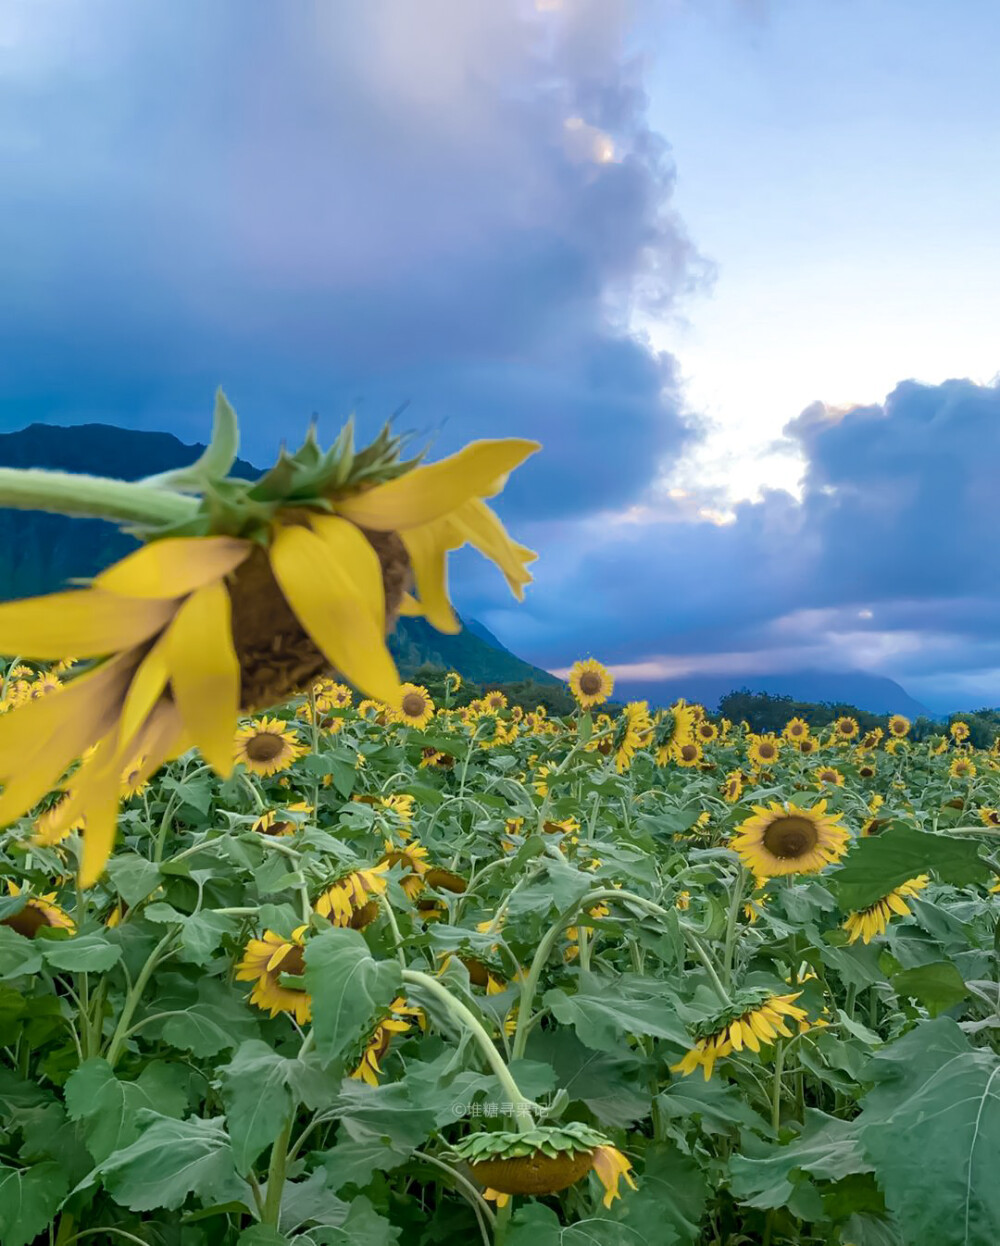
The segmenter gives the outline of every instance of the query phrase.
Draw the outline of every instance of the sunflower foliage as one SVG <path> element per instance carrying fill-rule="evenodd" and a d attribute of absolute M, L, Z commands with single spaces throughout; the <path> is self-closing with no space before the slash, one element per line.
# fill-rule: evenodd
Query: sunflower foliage
<path fill-rule="evenodd" d="M 732 1246 L 988 1246 L 1000 1240 L 1000 997 L 997 907 L 1000 756 L 955 734 L 913 743 L 902 724 L 876 739 L 835 724 L 755 734 L 693 706 L 611 708 L 600 700 L 565 716 L 479 698 L 445 707 L 421 683 L 396 711 L 329 683 L 240 725 L 233 776 L 222 782 L 194 750 L 129 783 L 108 867 L 90 889 L 75 885 L 86 826 L 53 820 L 54 793 L 0 835 L 0 1242 L 5 1246 L 83 1241 L 238 1246 L 475 1242 L 523 1246 L 654 1244 Z M 7 709 L 58 683 L 62 670 L 22 663 L 6 667 L 0 698 Z M 329 460 L 285 465 L 286 472 L 359 471 L 346 441 Z M 591 678 L 577 698 L 593 702 L 611 690 Z"/>

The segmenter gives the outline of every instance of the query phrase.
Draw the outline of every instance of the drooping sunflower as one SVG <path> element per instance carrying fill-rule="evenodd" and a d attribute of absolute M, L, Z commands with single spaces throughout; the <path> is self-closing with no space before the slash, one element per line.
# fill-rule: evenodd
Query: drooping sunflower
<path fill-rule="evenodd" d="M 818 784 L 823 785 L 844 786 L 845 782 L 845 777 L 839 769 L 831 766 L 824 766 L 817 770 L 815 776 Z"/>
<path fill-rule="evenodd" d="M 909 732 L 911 725 L 910 721 L 904 715 L 896 714 L 891 716 L 888 722 L 888 728 L 889 734 L 897 738 L 905 737 Z"/>
<path fill-rule="evenodd" d="M 844 715 L 837 718 L 834 722 L 834 730 L 837 737 L 842 740 L 849 740 L 855 738 L 859 732 L 859 725 L 856 719 L 850 716 Z"/>
<path fill-rule="evenodd" d="M 619 774 L 623 773 L 631 766 L 635 753 L 642 745 L 644 736 L 653 727 L 646 700 L 627 703 L 618 720 L 612 742 L 616 770 Z"/>
<path fill-rule="evenodd" d="M 282 974 L 301 978 L 305 971 L 303 925 L 294 930 L 288 939 L 270 930 L 265 931 L 263 939 L 251 939 L 246 946 L 243 959 L 237 967 L 235 976 L 237 981 L 251 981 L 255 983 L 249 998 L 250 1002 L 274 1017 L 280 1012 L 290 1012 L 301 1027 L 311 1020 L 311 997 L 305 990 L 285 986 L 280 981 Z"/>
<path fill-rule="evenodd" d="M 768 807 L 754 805 L 754 815 L 742 823 L 729 845 L 759 880 L 794 873 L 817 873 L 845 854 L 849 840 L 849 832 L 834 816 L 826 814 L 826 800 L 808 810 L 789 803 L 771 802 Z"/>
<path fill-rule="evenodd" d="M 386 851 L 381 861 L 390 868 L 395 865 L 401 865 L 405 871 L 399 885 L 410 900 L 415 900 L 424 888 L 423 876 L 427 873 L 429 866 L 427 861 L 428 853 L 426 847 L 414 841 L 408 843 L 401 847 L 394 844 L 392 840 L 386 839 L 384 846 Z"/>
<path fill-rule="evenodd" d="M 793 1005 L 802 992 L 777 996 L 764 989 L 742 991 L 734 1001 L 732 1007 L 717 1014 L 697 1028 L 694 1033 L 695 1043 L 681 1061 L 671 1067 L 671 1072 L 689 1075 L 701 1066 L 706 1082 L 710 1079 L 716 1061 L 736 1051 L 741 1052 L 745 1047 L 758 1054 L 762 1045 L 770 1045 L 779 1034 L 789 1038 L 793 1036 L 785 1021 L 786 1016 L 799 1023 L 800 1030 L 808 1015 L 806 1010 Z"/>
<path fill-rule="evenodd" d="M 425 687 L 407 683 L 402 686 L 402 696 L 399 710 L 393 716 L 395 721 L 418 729 L 426 726 L 434 716 L 434 705 Z"/>
<path fill-rule="evenodd" d="M 317 913 L 328 918 L 334 926 L 362 929 L 377 917 L 379 909 L 377 897 L 385 893 L 389 862 L 383 861 L 376 865 L 352 871 L 344 875 L 326 889 L 316 902 L 314 908 Z"/>
<path fill-rule="evenodd" d="M 581 1122 L 567 1122 L 558 1126 L 538 1125 L 525 1132 L 485 1131 L 469 1135 L 451 1149 L 455 1157 L 468 1163 L 473 1176 L 486 1187 L 483 1196 L 503 1208 L 512 1195 L 540 1196 L 565 1190 L 593 1170 L 605 1190 L 603 1205 L 609 1208 L 615 1198 L 620 1197 L 619 1184 L 622 1176 L 633 1190 L 637 1188 L 628 1159 L 601 1134 Z"/>
<path fill-rule="evenodd" d="M 605 702 L 610 696 L 614 686 L 614 678 L 600 662 L 595 659 L 578 660 L 570 670 L 568 680 L 570 691 L 581 708 L 587 709 Z"/>
<path fill-rule="evenodd" d="M 977 811 L 979 817 L 983 824 L 989 826 L 1000 827 L 1000 812 L 996 808 L 986 807 L 982 807 Z"/>
<path fill-rule="evenodd" d="M 282 703 L 321 676 L 338 672 L 366 694 L 399 708 L 400 682 L 384 639 L 401 611 L 422 615 L 441 631 L 459 630 L 446 590 L 446 554 L 469 542 L 500 567 L 514 595 L 522 598 L 534 553 L 512 541 L 484 500 L 501 491 L 510 472 L 539 446 L 521 439 L 476 442 L 432 466 L 400 459 L 401 441 L 385 429 L 370 447 L 355 453 L 351 423 L 328 452 L 320 451 L 313 428 L 295 456 L 283 451 L 277 465 L 256 482 L 229 477 L 238 444 L 235 415 L 219 391 L 212 443 L 196 465 L 135 483 L 32 470 L 18 473 L 19 483 L 0 489 L 0 504 L 130 522 L 129 532 L 148 543 L 94 578 L 90 587 L 0 605 L 0 651 L 52 662 L 71 654 L 98 662 L 49 693 L 0 716 L 0 825 L 7 825 L 36 805 L 91 743 L 98 750 L 78 771 L 63 817 L 87 816 L 79 881 L 86 887 L 96 881 L 109 855 L 115 834 L 121 772 L 132 756 L 145 755 L 148 774 L 195 745 L 218 774 L 228 778 L 234 763 L 232 743 L 239 713 L 251 714 Z"/>
<path fill-rule="evenodd" d="M 866 732 L 859 742 L 858 747 L 860 750 L 869 751 L 876 748 L 883 737 L 883 732 L 881 728 L 877 727 Z"/>
<path fill-rule="evenodd" d="M 920 875 L 905 882 L 871 905 L 859 911 L 851 912 L 843 924 L 850 936 L 848 942 L 854 944 L 860 937 L 867 946 L 874 937 L 885 934 L 893 914 L 907 916 L 912 913 L 906 902 L 906 898 L 911 898 L 928 885 L 930 879 L 928 875 Z"/>
<path fill-rule="evenodd" d="M 748 751 L 748 757 L 752 764 L 760 768 L 765 768 L 774 764 L 778 759 L 780 752 L 780 743 L 774 733 L 752 736 Z"/>
<path fill-rule="evenodd" d="M 262 776 L 269 776 L 290 768 L 293 763 L 307 753 L 308 749 L 299 742 L 290 725 L 282 720 L 264 716 L 239 729 L 236 735 L 234 751 L 235 760 L 244 764 L 248 771 Z"/>
<path fill-rule="evenodd" d="M 809 736 L 810 732 L 809 724 L 803 719 L 798 717 L 794 717 L 786 723 L 782 733 L 785 739 L 795 743 L 805 739 Z"/>
<path fill-rule="evenodd" d="M 975 777 L 977 770 L 975 763 L 968 757 L 961 756 L 954 758 L 949 768 L 949 775 L 954 778 L 971 778 Z"/>
<path fill-rule="evenodd" d="M 694 729 L 697 721 L 692 710 L 683 700 L 679 700 L 667 710 L 658 710 L 653 718 L 652 724 L 653 728 L 651 745 L 655 751 L 655 761 L 658 766 L 665 767 L 676 755 L 677 748 L 694 740 Z"/>
<path fill-rule="evenodd" d="M 75 934 L 76 925 L 73 919 L 55 902 L 57 893 L 53 891 L 45 895 L 28 897 L 23 908 L 1 920 L 0 925 L 9 927 L 26 938 L 33 939 L 41 928 L 63 929 Z M 10 895 L 16 897 L 21 896 L 21 887 L 9 880 L 6 886 Z"/>
<path fill-rule="evenodd" d="M 390 1011 L 378 1024 L 365 1045 L 360 1061 L 350 1074 L 351 1078 L 362 1080 L 376 1088 L 379 1084 L 379 1076 L 382 1071 L 380 1063 L 388 1051 L 393 1035 L 407 1032 L 411 1029 L 412 1021 L 406 1018 L 415 1018 L 422 1025 L 424 1020 L 422 1010 L 407 1005 L 404 998 L 398 997 L 389 1005 Z"/>

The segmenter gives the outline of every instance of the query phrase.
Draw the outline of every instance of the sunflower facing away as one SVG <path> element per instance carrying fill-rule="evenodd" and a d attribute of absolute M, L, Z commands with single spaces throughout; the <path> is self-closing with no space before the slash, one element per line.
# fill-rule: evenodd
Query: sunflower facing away
<path fill-rule="evenodd" d="M 72 934 L 76 932 L 76 925 L 72 918 L 56 902 L 56 893 L 52 892 L 42 896 L 32 896 L 27 899 L 23 908 L 0 921 L 0 925 L 9 927 L 22 936 L 33 939 L 41 928 L 64 929 Z M 21 888 L 15 883 L 8 881 L 7 886 L 9 894 L 15 898 L 21 895 Z"/>
<path fill-rule="evenodd" d="M 86 887 L 96 882 L 113 847 L 123 769 L 135 756 L 146 756 L 137 783 L 194 745 L 221 777 L 228 777 L 234 765 L 232 742 L 239 714 L 268 709 L 334 672 L 397 711 L 403 694 L 385 638 L 400 613 L 421 614 L 439 631 L 458 632 L 446 585 L 446 554 L 469 543 L 500 567 L 514 595 L 521 599 L 535 553 L 512 541 L 484 500 L 501 491 L 510 472 L 539 447 L 523 439 L 481 440 L 432 465 L 400 460 L 401 440 L 385 429 L 371 446 L 355 453 L 351 422 L 328 452 L 319 449 L 313 428 L 295 456 L 283 451 L 276 466 L 255 482 L 228 477 L 239 445 L 234 413 L 219 390 L 212 443 L 196 465 L 146 481 L 126 482 L 39 471 L 19 473 L 32 487 L 17 497 L 0 496 L 0 504 L 125 521 L 147 544 L 95 577 L 88 587 L 0 605 L 0 651 L 34 660 L 97 659 L 96 664 L 51 692 L 0 716 L 0 825 L 6 826 L 37 804 L 91 744 L 98 747 L 73 777 L 72 795 L 60 812 L 65 824 L 86 816 L 79 881 Z"/>
<path fill-rule="evenodd" d="M 349 872 L 324 891 L 314 906 L 316 912 L 329 919 L 334 926 L 360 929 L 369 924 L 378 914 L 378 896 L 384 894 L 386 887 L 386 875 L 390 867 L 389 861 L 382 861 L 377 865 Z"/>
<path fill-rule="evenodd" d="M 575 662 L 570 671 L 568 679 L 570 691 L 581 708 L 587 709 L 607 701 L 614 687 L 614 678 L 601 663 L 592 658 Z"/>
<path fill-rule="evenodd" d="M 362 1080 L 376 1088 L 379 1084 L 379 1076 L 382 1072 L 380 1062 L 388 1051 L 393 1035 L 408 1032 L 412 1024 L 408 1017 L 416 1019 L 422 1027 L 424 1023 L 423 1012 L 419 1009 L 408 1006 L 402 997 L 398 997 L 390 1004 L 390 1012 L 377 1026 L 366 1043 L 360 1061 L 350 1074 L 351 1078 Z"/>
<path fill-rule="evenodd" d="M 794 873 L 817 873 L 845 854 L 850 834 L 832 815 L 827 815 L 825 799 L 811 809 L 801 808 L 791 803 L 771 802 L 768 807 L 754 805 L 754 815 L 742 823 L 729 845 L 759 880 Z"/>
<path fill-rule="evenodd" d="M 706 1082 L 710 1079 L 716 1061 L 736 1051 L 740 1052 L 745 1048 L 758 1054 L 762 1045 L 772 1044 L 777 1036 L 793 1037 L 785 1022 L 786 1017 L 798 1022 L 800 1029 L 808 1028 L 807 1012 L 793 1004 L 802 993 L 774 995 L 765 990 L 749 990 L 741 993 L 730 1008 L 705 1022 L 694 1032 L 695 1043 L 681 1061 L 671 1067 L 671 1072 L 689 1075 L 701 1066 Z"/>
<path fill-rule="evenodd" d="M 251 1003 L 275 1017 L 280 1011 L 292 1014 L 299 1025 L 306 1025 L 311 1019 L 311 996 L 303 989 L 295 989 L 282 985 L 280 979 L 283 974 L 301 978 L 305 970 L 303 933 L 307 928 L 303 925 L 294 930 L 288 939 L 270 930 L 266 930 L 262 939 L 251 939 L 246 946 L 243 959 L 236 968 L 236 981 L 254 981 L 254 986 L 249 997 Z"/>
<path fill-rule="evenodd" d="M 642 747 L 645 737 L 652 727 L 652 722 L 648 710 L 648 703 L 644 701 L 629 702 L 618 719 L 612 741 L 616 770 L 620 775 L 630 767 L 636 751 Z"/>
<path fill-rule="evenodd" d="M 885 934 L 893 914 L 908 916 L 912 912 L 905 902 L 929 884 L 929 875 L 920 875 L 905 882 L 871 905 L 861 910 L 850 913 L 843 926 L 849 933 L 849 943 L 854 943 L 860 938 L 868 945 L 874 937 Z"/>

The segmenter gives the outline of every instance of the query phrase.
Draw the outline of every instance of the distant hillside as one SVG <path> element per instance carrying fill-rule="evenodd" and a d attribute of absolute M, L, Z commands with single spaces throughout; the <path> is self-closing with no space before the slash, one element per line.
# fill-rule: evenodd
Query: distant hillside
<path fill-rule="evenodd" d="M 0 601 L 22 598 L 65 589 L 69 579 L 92 576 L 138 547 L 138 542 L 106 521 L 0 508 Z M 34 423 L 23 430 L 0 435 L 0 466 L 48 468 L 134 480 L 190 464 L 202 453 L 203 445 L 186 445 L 171 434 L 122 429 L 101 423 L 64 427 Z M 401 619 L 389 644 L 405 678 L 425 663 L 442 666 L 479 683 L 511 682 L 531 679 L 548 684 L 561 682 L 510 653 L 480 624 L 472 622 L 456 636 L 439 633 L 421 619 Z M 232 474 L 252 480 L 262 474 L 261 469 L 238 459 Z"/>
<path fill-rule="evenodd" d="M 804 670 L 785 674 L 755 675 L 693 676 L 661 681 L 616 681 L 615 696 L 624 700 L 648 699 L 652 705 L 668 705 L 679 697 L 702 704 L 714 711 L 720 698 L 733 691 L 746 690 L 790 697 L 798 702 L 847 704 L 877 714 L 901 713 L 912 719 L 919 716 L 936 717 L 923 705 L 914 699 L 894 680 L 857 671 L 835 672 Z"/>

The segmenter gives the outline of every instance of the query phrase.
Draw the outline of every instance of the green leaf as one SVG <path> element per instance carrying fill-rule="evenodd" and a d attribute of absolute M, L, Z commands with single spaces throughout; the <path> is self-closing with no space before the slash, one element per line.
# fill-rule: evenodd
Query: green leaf
<path fill-rule="evenodd" d="M 959 886 L 986 881 L 990 876 L 990 869 L 981 858 L 979 844 L 974 841 L 920 831 L 904 823 L 895 823 L 880 835 L 862 838 L 855 841 L 842 868 L 832 875 L 830 881 L 844 910 L 859 910 L 874 903 L 896 887 L 921 873 L 933 873 L 943 880 Z"/>
<path fill-rule="evenodd" d="M 656 1236 L 652 1238 L 639 1237 L 627 1224 L 607 1218 L 606 1214 L 587 1215 L 586 1219 L 575 1225 L 563 1226 L 558 1215 L 550 1208 L 538 1202 L 530 1202 L 519 1207 L 511 1220 L 504 1240 L 505 1246 L 655 1246 L 663 1242 L 664 1246 L 670 1246 L 679 1239 Z"/>
<path fill-rule="evenodd" d="M 590 1048 L 609 1052 L 622 1050 L 622 1037 L 628 1035 L 644 1035 L 668 1039 L 682 1047 L 689 1046 L 689 1037 L 664 991 L 662 983 L 627 974 L 614 979 L 581 973 L 577 994 L 569 995 L 557 988 L 546 992 L 543 1001 L 560 1023 L 574 1026 L 579 1040 Z"/>
<path fill-rule="evenodd" d="M 0 979 L 11 979 L 26 975 L 36 974 L 42 967 L 41 945 L 6 926 L 0 926 Z"/>
<path fill-rule="evenodd" d="M 704 1173 L 696 1161 L 669 1144 L 659 1143 L 648 1147 L 644 1156 L 645 1163 L 641 1175 L 637 1178 L 638 1190 L 633 1193 L 622 1180 L 620 1187 L 622 1199 L 614 1202 L 608 1215 L 617 1215 L 630 1232 L 640 1235 L 640 1239 L 661 1246 L 692 1246 L 701 1239 L 701 1222 L 704 1216 L 708 1193 L 708 1184 Z"/>
<path fill-rule="evenodd" d="M 391 1246 L 399 1240 L 401 1230 L 377 1213 L 367 1198 L 360 1197 L 353 1200 L 343 1224 L 338 1227 L 323 1227 L 309 1230 L 307 1234 L 295 1240 L 306 1246 Z"/>
<path fill-rule="evenodd" d="M 398 1146 L 380 1138 L 369 1138 L 356 1141 L 347 1137 L 320 1155 L 330 1179 L 330 1188 L 339 1193 L 346 1185 L 365 1186 L 376 1171 L 390 1171 L 406 1161 L 412 1153 L 413 1148 L 405 1145 Z"/>
<path fill-rule="evenodd" d="M 139 1137 L 138 1114 L 141 1109 L 151 1110 L 159 1107 L 144 1088 L 133 1082 L 125 1082 L 116 1078 L 108 1062 L 102 1058 L 92 1058 L 80 1065 L 69 1077 L 65 1086 L 65 1102 L 70 1119 L 83 1122 L 83 1133 L 87 1148 L 95 1163 L 99 1164 L 115 1151 L 130 1145 Z"/>
<path fill-rule="evenodd" d="M 182 1050 L 188 1050 L 198 1057 L 211 1057 L 224 1050 L 236 1048 L 242 1041 L 260 1036 L 258 1026 L 250 1008 L 235 990 L 218 978 L 201 978 L 196 984 L 178 975 L 165 973 L 159 980 L 159 988 L 153 1011 L 171 1015 L 144 1026 L 143 1033 L 151 1037 L 157 1035 L 172 1046 Z"/>
<path fill-rule="evenodd" d="M 606 1053 L 589 1048 L 579 1041 L 574 1032 L 560 1028 L 544 1030 L 536 1028 L 529 1037 L 527 1051 L 528 1057 L 549 1063 L 555 1072 L 557 1086 L 565 1089 L 571 1101 L 583 1102 L 602 1125 L 614 1128 L 625 1128 L 648 1116 L 650 1110 L 648 1088 L 640 1079 L 640 1062 L 634 1054 L 624 1052 Z"/>
<path fill-rule="evenodd" d="M 291 1246 L 291 1239 L 272 1227 L 258 1224 L 244 1231 L 237 1240 L 236 1246 Z"/>
<path fill-rule="evenodd" d="M 294 1106 L 293 1096 L 288 1086 L 288 1066 L 296 1062 L 283 1058 L 261 1040 L 249 1040 L 241 1045 L 229 1064 L 220 1069 L 222 1098 L 225 1105 L 230 1139 L 237 1170 L 242 1176 L 249 1172 L 258 1156 L 274 1141 L 283 1129 Z"/>
<path fill-rule="evenodd" d="M 339 1059 L 365 1039 L 371 1031 L 378 1016 L 402 990 L 401 970 L 396 960 L 375 961 L 360 933 L 350 929 L 332 928 L 307 941 L 305 949 L 305 982 L 312 999 L 313 1023 L 317 1051 L 328 1060 Z"/>
<path fill-rule="evenodd" d="M 168 903 L 158 902 L 147 906 L 143 915 L 149 920 L 158 924 L 181 924 L 180 942 L 184 952 L 180 959 L 185 962 L 200 965 L 207 964 L 227 934 L 235 934 L 239 925 L 233 917 L 213 912 L 209 910 L 190 915 L 181 913 Z"/>
<path fill-rule="evenodd" d="M 770 1147 L 763 1156 L 755 1158 L 738 1154 L 730 1159 L 731 1189 L 734 1197 L 752 1207 L 762 1209 L 778 1208 L 788 1203 L 794 1192 L 793 1172 L 802 1171 L 826 1180 L 838 1180 L 851 1174 L 870 1172 L 872 1168 L 861 1148 L 854 1123 L 828 1116 L 814 1109 L 806 1108 L 803 1132 L 786 1145 Z"/>
<path fill-rule="evenodd" d="M 11 1167 L 0 1164 L 0 1241 L 5 1246 L 27 1246 L 46 1229 L 53 1219 L 69 1187 L 68 1175 L 59 1163 L 45 1162 L 28 1168 Z"/>
<path fill-rule="evenodd" d="M 40 941 L 40 949 L 46 962 L 56 969 L 78 972 L 103 972 L 111 968 L 121 957 L 121 947 L 111 943 L 101 934 L 93 933 L 56 941 Z"/>
<path fill-rule="evenodd" d="M 675 1079 L 658 1098 L 661 1111 L 669 1118 L 684 1120 L 695 1120 L 705 1134 L 732 1135 L 738 1126 L 742 1126 L 762 1134 L 772 1134 L 770 1124 L 751 1107 L 735 1085 L 723 1082 L 717 1075 L 707 1082 L 697 1075 Z"/>
<path fill-rule="evenodd" d="M 948 1018 L 920 1024 L 872 1058 L 868 1074 L 878 1083 L 863 1102 L 863 1112 L 856 1122 L 859 1136 L 891 1213 L 895 1216 L 908 1246 L 934 1241 L 935 1246 L 973 1246 L 1000 1241 L 1000 1185 L 995 1178 L 996 1158 L 1000 1151 L 1000 1058 L 992 1050 L 971 1048 L 956 1024 Z"/>
<path fill-rule="evenodd" d="M 135 853 L 124 852 L 113 857 L 108 861 L 107 870 L 111 881 L 122 900 L 129 906 L 134 906 L 151 894 L 161 882 L 160 867 Z"/>
<path fill-rule="evenodd" d="M 218 1118 L 207 1120 L 196 1118 L 180 1121 L 150 1112 L 141 1112 L 139 1120 L 141 1134 L 135 1142 L 109 1156 L 98 1168 L 105 1186 L 116 1201 L 136 1212 L 163 1208 L 173 1211 L 181 1206 L 189 1194 L 196 1193 L 205 1201 L 220 1202 L 234 1194 L 242 1195 L 247 1189 L 236 1177 L 231 1150 L 223 1122 Z"/>
<path fill-rule="evenodd" d="M 932 1018 L 966 998 L 968 993 L 962 977 L 955 965 L 949 961 L 939 961 L 895 974 L 890 981 L 899 995 L 916 999 L 926 1006 Z"/>
<path fill-rule="evenodd" d="M 336 1197 L 330 1185 L 328 1173 L 321 1167 L 313 1171 L 305 1179 L 298 1181 L 288 1181 L 283 1188 L 279 1217 L 279 1228 L 287 1234 L 307 1223 L 338 1227 L 344 1223 L 348 1209 L 348 1204 Z"/>

